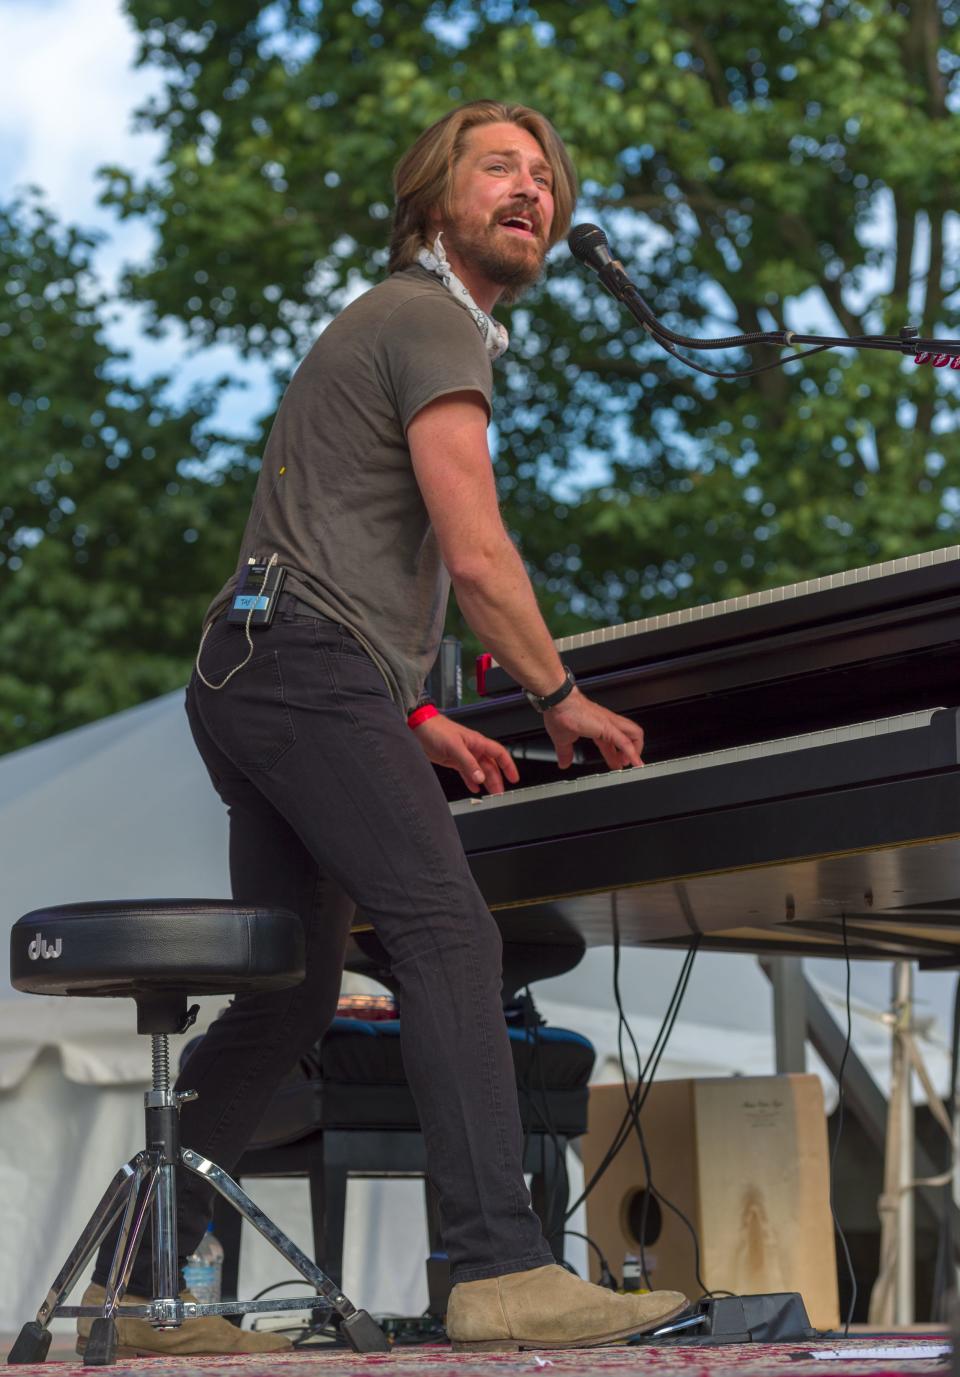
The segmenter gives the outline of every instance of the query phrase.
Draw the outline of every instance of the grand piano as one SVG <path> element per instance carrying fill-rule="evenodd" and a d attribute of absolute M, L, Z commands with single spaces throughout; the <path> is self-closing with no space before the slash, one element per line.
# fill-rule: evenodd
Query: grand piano
<path fill-rule="evenodd" d="M 499 797 L 468 797 L 451 771 L 442 772 L 460 835 L 481 889 L 510 943 L 575 948 L 610 943 L 615 923 L 625 943 L 709 948 L 781 955 L 839 955 L 844 923 L 851 957 L 915 958 L 928 967 L 960 963 L 960 545 L 763 592 L 561 639 L 556 646 L 588 696 L 642 723 L 646 733 L 645 768 L 611 773 L 588 742 L 569 771 L 559 771 L 541 721 L 500 665 L 484 658 L 481 700 L 449 710 L 451 717 L 507 743 L 518 762 L 522 782 Z"/>

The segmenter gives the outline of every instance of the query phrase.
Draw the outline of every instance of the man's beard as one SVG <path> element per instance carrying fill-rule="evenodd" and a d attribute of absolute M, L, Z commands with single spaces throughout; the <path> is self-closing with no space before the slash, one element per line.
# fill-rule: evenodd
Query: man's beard
<path fill-rule="evenodd" d="M 498 226 L 495 222 L 481 231 L 452 223 L 445 229 L 444 238 L 448 247 L 452 247 L 457 255 L 501 287 L 501 300 L 507 304 L 515 302 L 543 276 L 546 253 L 539 238 L 530 242 L 536 253 L 519 241 L 516 245 L 497 240 Z"/>

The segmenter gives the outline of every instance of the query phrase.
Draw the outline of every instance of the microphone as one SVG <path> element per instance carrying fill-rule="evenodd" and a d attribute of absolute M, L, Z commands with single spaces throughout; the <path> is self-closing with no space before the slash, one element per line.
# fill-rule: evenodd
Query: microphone
<path fill-rule="evenodd" d="M 577 260 L 596 272 L 602 283 L 616 299 L 623 300 L 627 293 L 637 291 L 621 263 L 612 256 L 606 235 L 600 227 L 590 223 L 583 223 L 576 226 L 570 231 L 567 240 L 570 251 Z"/>
<path fill-rule="evenodd" d="M 586 222 L 573 227 L 567 238 L 568 247 L 575 258 L 597 274 L 602 284 L 616 300 L 624 304 L 653 339 L 667 349 L 672 341 L 697 344 L 675 335 L 660 324 L 619 260 L 613 258 L 606 235 L 599 226 Z"/>

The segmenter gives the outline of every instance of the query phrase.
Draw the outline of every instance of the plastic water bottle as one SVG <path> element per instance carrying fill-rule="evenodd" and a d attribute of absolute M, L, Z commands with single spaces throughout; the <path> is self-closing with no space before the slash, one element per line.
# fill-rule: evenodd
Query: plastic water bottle
<path fill-rule="evenodd" d="M 222 1271 L 224 1256 L 223 1247 L 214 1234 L 212 1221 L 197 1247 L 196 1251 L 187 1257 L 183 1272 L 186 1287 L 200 1303 L 215 1303 L 221 1300 Z"/>

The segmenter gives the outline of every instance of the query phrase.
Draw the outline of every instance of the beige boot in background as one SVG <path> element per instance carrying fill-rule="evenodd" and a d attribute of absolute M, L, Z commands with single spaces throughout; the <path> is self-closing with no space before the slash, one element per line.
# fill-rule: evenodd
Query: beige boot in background
<path fill-rule="evenodd" d="M 178 1328 L 158 1329 L 143 1318 L 117 1317 L 117 1357 L 189 1357 L 290 1351 L 292 1346 L 289 1340 L 281 1335 L 243 1330 L 219 1316 L 206 1316 L 186 1320 Z M 81 1306 L 104 1306 L 106 1288 L 91 1283 L 83 1294 Z M 78 1322 L 77 1352 L 83 1355 L 93 1320 L 80 1318 Z M 140 1305 L 149 1303 L 148 1299 L 127 1293 L 120 1304 Z M 194 1302 L 196 1297 L 184 1290 L 181 1294 L 181 1300 Z"/>
<path fill-rule="evenodd" d="M 533 1348 L 579 1348 L 615 1342 L 656 1328 L 682 1313 L 690 1304 L 681 1293 L 670 1291 L 621 1295 L 579 1279 L 557 1264 L 483 1280 L 459 1283 L 452 1289 L 446 1320 L 447 1333 L 455 1351 L 494 1352 Z"/>

